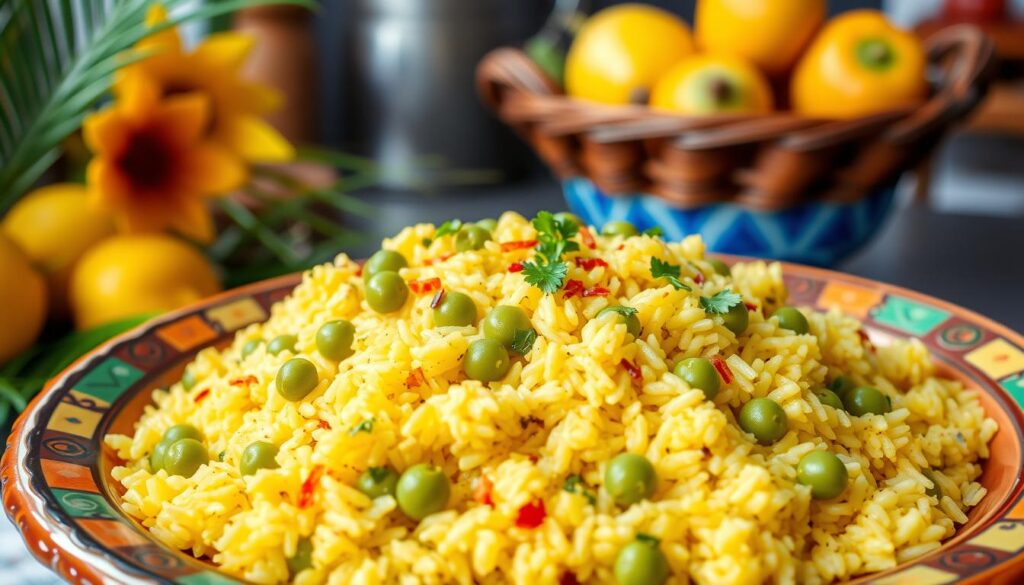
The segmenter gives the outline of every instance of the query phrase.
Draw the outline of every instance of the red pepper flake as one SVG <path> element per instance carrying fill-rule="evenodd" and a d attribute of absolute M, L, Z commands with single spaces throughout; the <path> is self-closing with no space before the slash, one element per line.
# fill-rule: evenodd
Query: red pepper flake
<path fill-rule="evenodd" d="M 521 528 L 532 529 L 536 528 L 542 524 L 546 516 L 546 510 L 542 500 L 537 500 L 523 506 L 519 509 L 516 521 L 516 526 Z"/>
<path fill-rule="evenodd" d="M 580 267 L 588 271 L 598 266 L 604 267 L 608 267 L 608 263 L 602 259 L 598 258 L 588 258 L 578 257 L 574 259 L 576 266 Z"/>
<path fill-rule="evenodd" d="M 524 267 L 523 263 L 519 262 L 511 263 L 507 269 L 509 273 L 518 273 L 523 271 Z"/>
<path fill-rule="evenodd" d="M 413 280 L 408 283 L 409 289 L 415 294 L 419 295 L 433 292 L 441 288 L 441 279 L 436 277 L 423 280 Z"/>
<path fill-rule="evenodd" d="M 211 391 L 210 388 L 204 388 L 197 393 L 194 398 L 194 402 L 198 404 L 202 401 L 207 397 L 208 397 Z"/>
<path fill-rule="evenodd" d="M 611 293 L 607 288 L 596 286 L 587 289 L 582 292 L 582 297 L 590 297 L 599 296 L 604 297 Z"/>
<path fill-rule="evenodd" d="M 355 274 L 357 276 L 361 276 L 363 272 L 363 265 L 358 263 L 357 268 Z"/>
<path fill-rule="evenodd" d="M 718 356 L 715 356 L 710 359 L 712 363 L 724 382 L 727 384 L 732 383 L 733 377 L 731 370 L 722 358 Z"/>
<path fill-rule="evenodd" d="M 300 509 L 305 509 L 312 505 L 314 498 L 316 488 L 323 473 L 323 467 L 319 465 L 314 466 L 309 475 L 303 483 L 299 494 L 298 505 Z"/>
<path fill-rule="evenodd" d="M 253 375 L 247 375 L 247 376 L 236 378 L 229 381 L 229 385 L 236 386 L 248 385 L 257 383 L 258 379 Z"/>
<path fill-rule="evenodd" d="M 617 247 L 617 250 L 621 251 L 622 250 L 625 248 L 624 242 Z"/>
<path fill-rule="evenodd" d="M 329 422 L 325 420 L 320 420 L 318 423 L 318 427 L 322 429 L 329 430 L 331 429 L 331 426 Z"/>
<path fill-rule="evenodd" d="M 432 310 L 438 308 L 445 298 L 446 292 L 444 289 L 439 289 L 431 301 L 430 306 Z"/>
<path fill-rule="evenodd" d="M 584 226 L 580 228 L 579 233 L 584 244 L 587 248 L 592 249 L 596 249 L 596 242 L 588 227 Z"/>
<path fill-rule="evenodd" d="M 564 298 L 567 299 L 580 295 L 584 292 L 585 288 L 581 281 L 570 279 L 564 284 Z"/>
<path fill-rule="evenodd" d="M 747 302 L 743 303 L 749 312 L 754 312 L 758 311 L 759 307 L 755 304 Z"/>
<path fill-rule="evenodd" d="M 704 273 L 698 272 L 693 278 L 694 283 L 698 285 L 702 285 L 705 281 L 705 278 L 703 274 Z"/>
<path fill-rule="evenodd" d="M 642 371 L 637 365 L 630 361 L 626 359 L 622 359 L 620 363 L 626 369 L 630 376 L 634 381 L 639 382 L 642 380 Z"/>
<path fill-rule="evenodd" d="M 425 375 L 422 368 L 417 367 L 409 373 L 405 381 L 405 385 L 409 388 L 417 388 L 426 382 Z"/>
<path fill-rule="evenodd" d="M 869 350 L 873 352 L 875 348 L 868 335 L 863 329 L 858 329 L 857 333 L 862 342 Z"/>
<path fill-rule="evenodd" d="M 428 259 L 424 261 L 424 266 L 430 266 L 438 262 L 441 262 L 450 259 L 455 253 L 446 253 L 434 258 Z"/>
<path fill-rule="evenodd" d="M 537 244 L 537 240 L 522 240 L 518 241 L 514 241 L 504 242 L 500 244 L 502 252 L 507 252 L 517 250 L 534 248 Z"/>
<path fill-rule="evenodd" d="M 489 478 L 485 475 L 481 475 L 477 481 L 473 494 L 473 500 L 481 504 L 494 507 L 493 494 L 493 484 Z"/>
<path fill-rule="evenodd" d="M 581 585 L 574 573 L 570 571 L 566 571 L 561 574 L 559 581 L 559 585 Z"/>

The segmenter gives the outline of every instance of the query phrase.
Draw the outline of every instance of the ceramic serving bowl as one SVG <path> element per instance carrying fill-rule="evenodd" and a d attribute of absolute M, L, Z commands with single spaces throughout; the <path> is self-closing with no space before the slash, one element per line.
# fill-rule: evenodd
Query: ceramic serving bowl
<path fill-rule="evenodd" d="M 154 390 L 178 380 L 185 366 L 201 348 L 227 344 L 238 329 L 267 318 L 272 304 L 287 295 L 300 280 L 297 274 L 234 290 L 152 321 L 94 350 L 52 380 L 16 423 L 2 462 L 3 500 L 7 513 L 22 533 L 29 548 L 38 559 L 71 583 L 179 583 L 185 585 L 211 585 L 237 582 L 208 564 L 166 547 L 121 510 L 122 489 L 109 475 L 119 461 L 101 438 L 111 432 L 130 434 Z M 979 394 L 986 412 L 1000 424 L 981 481 L 988 489 L 987 497 L 969 513 L 969 522 L 938 550 L 888 571 L 857 580 L 881 584 L 1020 583 L 1024 576 L 1024 515 L 1021 480 L 1024 445 L 1024 337 L 964 309 L 896 287 L 805 266 L 785 265 L 785 274 L 793 303 L 825 309 L 837 307 L 862 319 L 873 342 L 884 345 L 896 337 L 921 336 L 945 375 L 960 379 Z"/>
<path fill-rule="evenodd" d="M 819 266 L 831 266 L 859 249 L 875 235 L 892 208 L 894 187 L 884 187 L 862 198 L 849 202 L 819 200 L 809 201 L 779 210 L 761 210 L 738 203 L 718 203 L 689 208 L 676 207 L 663 198 L 650 194 L 608 195 L 587 178 L 577 177 L 563 182 L 563 190 L 568 206 L 588 224 L 600 226 L 611 220 L 628 220 L 642 230 L 656 226 L 662 227 L 666 239 L 677 241 L 688 235 L 700 234 L 709 250 L 718 253 L 779 259 Z"/>

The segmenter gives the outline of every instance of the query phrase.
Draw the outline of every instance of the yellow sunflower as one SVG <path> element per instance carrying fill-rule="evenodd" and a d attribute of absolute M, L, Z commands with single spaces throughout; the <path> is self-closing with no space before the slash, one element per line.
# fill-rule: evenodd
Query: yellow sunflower
<path fill-rule="evenodd" d="M 287 140 L 262 118 L 280 106 L 283 99 L 277 91 L 265 85 L 245 80 L 241 76 L 241 70 L 253 47 L 254 40 L 246 35 L 228 32 L 210 35 L 190 52 L 185 52 L 176 28 L 169 28 L 146 38 L 138 44 L 139 48 L 152 50 L 153 56 L 123 69 L 114 87 L 115 95 L 120 96 L 135 77 L 145 76 L 156 84 L 162 97 L 197 92 L 209 97 L 211 109 L 207 130 L 210 137 L 250 162 L 285 162 L 294 157 L 294 150 Z M 166 21 L 167 12 L 161 5 L 150 8 L 146 23 L 152 27 Z"/>
<path fill-rule="evenodd" d="M 247 168 L 239 157 L 206 135 L 211 113 L 210 100 L 202 93 L 190 93 L 162 98 L 159 86 L 144 76 L 133 76 L 123 82 L 119 98 L 111 106 L 91 115 L 84 121 L 83 130 L 86 143 L 95 155 L 87 168 L 87 180 L 90 199 L 109 210 L 122 230 L 132 232 L 162 231 L 168 227 L 203 242 L 211 241 L 215 230 L 204 198 L 223 194 L 243 185 L 247 178 Z"/>

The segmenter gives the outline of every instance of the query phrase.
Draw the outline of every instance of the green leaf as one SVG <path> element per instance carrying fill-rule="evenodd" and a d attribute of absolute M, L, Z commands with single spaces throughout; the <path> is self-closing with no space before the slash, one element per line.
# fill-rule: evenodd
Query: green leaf
<path fill-rule="evenodd" d="M 463 222 L 458 219 L 451 219 L 441 224 L 436 230 L 434 236 L 435 239 L 448 235 L 456 234 L 461 229 Z"/>
<path fill-rule="evenodd" d="M 665 278 L 676 290 L 693 290 L 689 286 L 681 282 L 680 277 L 681 271 L 680 267 L 652 256 L 650 270 L 653 278 Z"/>
<path fill-rule="evenodd" d="M 577 474 L 574 474 L 567 477 L 563 485 L 563 490 L 567 492 L 580 495 L 587 499 L 588 503 L 592 505 L 596 504 L 596 499 L 594 495 L 591 491 L 586 489 L 586 485 L 581 476 Z"/>
<path fill-rule="evenodd" d="M 525 356 L 530 352 L 536 340 L 537 336 L 536 332 L 531 329 L 527 330 L 516 330 L 514 333 L 513 342 L 510 349 L 517 354 Z"/>
<path fill-rule="evenodd" d="M 728 288 L 710 297 L 701 296 L 700 301 L 700 305 L 708 314 L 723 314 L 728 313 L 730 309 L 742 302 L 742 297 L 738 294 L 733 292 Z"/>
<path fill-rule="evenodd" d="M 163 26 L 150 29 L 145 24 L 146 13 L 158 0 L 52 0 L 45 2 L 26 0 L 9 0 L 0 5 L 0 213 L 9 208 L 58 158 L 60 141 L 80 127 L 84 116 L 107 92 L 117 71 L 141 55 L 131 50 L 137 41 L 157 31 L 185 22 L 211 18 L 251 6 L 278 4 L 300 5 L 315 8 L 313 0 L 227 0 L 199 4 L 191 0 L 162 0 L 172 17 Z"/>
<path fill-rule="evenodd" d="M 527 283 L 537 287 L 547 294 L 552 294 L 559 290 L 564 284 L 568 271 L 568 266 L 565 262 L 544 263 L 537 261 L 529 261 L 523 263 L 523 274 Z"/>
<path fill-rule="evenodd" d="M 629 317 L 638 314 L 638 310 L 636 308 L 625 306 L 611 306 L 602 310 L 616 313 L 624 317 Z"/>
<path fill-rule="evenodd" d="M 363 421 L 349 431 L 349 436 L 354 436 L 361 432 L 370 433 L 372 432 L 375 424 L 375 419 L 372 417 Z"/>
<path fill-rule="evenodd" d="M 641 234 L 655 237 L 659 237 L 663 235 L 663 229 L 659 226 L 654 226 L 647 229 L 642 232 Z"/>

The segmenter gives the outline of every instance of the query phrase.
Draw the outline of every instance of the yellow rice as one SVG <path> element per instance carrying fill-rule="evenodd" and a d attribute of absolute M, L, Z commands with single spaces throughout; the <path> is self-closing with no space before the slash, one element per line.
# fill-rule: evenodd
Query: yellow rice
<path fill-rule="evenodd" d="M 190 366 L 198 382 L 190 393 L 180 383 L 155 394 L 133 437 L 107 436 L 107 441 L 128 464 L 113 471 L 126 490 L 123 508 L 169 546 L 208 558 L 229 574 L 258 583 L 282 583 L 290 578 L 286 562 L 304 536 L 313 544 L 313 567 L 294 576 L 295 583 L 556 583 L 569 572 L 581 583 L 612 583 L 615 555 L 640 532 L 659 538 L 677 584 L 825 583 L 887 568 L 938 548 L 986 493 L 977 480 L 997 425 L 962 384 L 935 377 L 928 353 L 919 340 L 899 341 L 873 351 L 858 338 L 859 321 L 836 312 L 818 313 L 805 309 L 812 335 L 796 335 L 752 310 L 749 329 L 738 338 L 700 307 L 697 298 L 730 287 L 768 314 L 787 300 L 780 265 L 761 262 L 734 265 L 731 279 L 713 273 L 698 236 L 670 244 L 653 237 L 597 238 L 597 249 L 580 252 L 609 262 L 588 271 L 571 264 L 569 278 L 611 289 L 609 298 L 545 295 L 507 267 L 532 256 L 532 250 L 502 252 L 498 242 L 532 239 L 536 233 L 523 217 L 507 212 L 486 247 L 427 264 L 454 251 L 451 236 L 423 245 L 435 232 L 433 225 L 411 226 L 383 244 L 408 258 L 405 280 L 440 277 L 445 288 L 470 294 L 482 316 L 496 304 L 519 305 L 529 314 L 539 336 L 530 354 L 516 361 L 503 381 L 487 384 L 465 380 L 460 361 L 470 341 L 481 335 L 477 328 L 433 328 L 430 295 L 413 296 L 397 314 L 380 315 L 366 307 L 358 265 L 346 256 L 308 271 L 292 295 L 275 306 L 269 321 L 241 330 L 229 348 L 203 350 Z M 366 467 L 389 465 L 400 471 L 420 461 L 440 465 L 453 482 L 449 508 L 416 524 L 403 516 L 390 495 L 372 501 L 352 486 Z M 186 421 L 201 429 L 212 460 L 189 478 L 150 472 L 146 458 L 169 426 Z M 623 510 L 601 488 L 605 463 L 624 450 L 643 454 L 655 464 L 660 484 L 653 498 Z M 240 351 L 246 341 L 297 333 L 297 353 L 317 364 L 321 384 L 301 402 L 287 402 L 275 390 L 275 373 L 294 353 L 267 354 L 264 345 L 242 360 Z M 841 373 L 882 390 L 893 402 L 889 414 L 857 417 L 821 404 L 813 392 Z M 823 447 L 839 455 L 850 475 L 847 490 L 836 500 L 816 501 L 795 480 L 797 463 L 804 454 Z M 784 407 L 790 432 L 773 446 L 760 446 L 737 427 L 736 412 L 753 397 L 770 397 Z M 710 401 L 670 372 L 677 361 L 692 356 L 721 356 L 735 377 Z M 319 356 L 314 337 L 321 323 L 340 318 L 351 320 L 356 329 L 355 354 L 338 365 Z M 708 280 L 699 292 L 678 291 L 650 274 L 651 256 L 682 265 L 684 276 L 699 267 Z M 242 449 L 257 439 L 280 445 L 279 468 L 243 477 L 237 469 Z M 592 319 L 609 303 L 636 307 L 644 331 L 635 340 L 616 319 Z M 515 526 L 518 509 L 542 498 L 548 517 L 535 530 Z M 316 465 L 324 468 L 311 507 L 297 506 L 301 486 Z M 473 501 L 473 487 L 483 473 L 493 482 L 494 508 Z M 569 474 L 581 474 L 597 503 L 562 489 Z M 924 493 L 931 483 L 920 471 L 934 468 L 943 496 L 938 505 Z M 621 364 L 625 358 L 641 368 L 642 383 L 635 383 Z M 406 384 L 416 367 L 424 373 L 425 385 Z M 348 432 L 372 416 L 373 432 Z M 228 383 L 251 374 L 252 385 Z M 211 392 L 197 404 L 193 397 L 205 388 Z"/>

